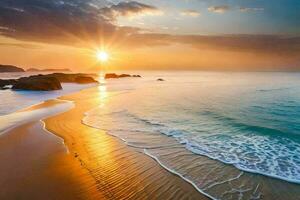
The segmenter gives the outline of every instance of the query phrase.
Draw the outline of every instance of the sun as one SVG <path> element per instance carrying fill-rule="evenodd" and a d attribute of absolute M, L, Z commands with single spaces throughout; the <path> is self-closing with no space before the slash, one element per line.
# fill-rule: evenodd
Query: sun
<path fill-rule="evenodd" d="M 109 58 L 109 56 L 107 52 L 103 51 L 98 51 L 96 54 L 98 60 L 102 62 L 106 62 Z"/>

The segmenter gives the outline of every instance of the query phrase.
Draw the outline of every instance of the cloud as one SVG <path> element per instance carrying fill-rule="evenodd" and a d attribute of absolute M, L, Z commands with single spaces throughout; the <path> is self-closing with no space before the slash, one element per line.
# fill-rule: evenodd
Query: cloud
<path fill-rule="evenodd" d="M 260 8 L 256 7 L 258 8 L 246 7 L 241 7 L 240 6 L 239 11 L 244 12 L 253 12 L 264 11 L 264 8 Z"/>
<path fill-rule="evenodd" d="M 102 17 L 101 16 L 97 7 L 91 5 L 89 1 L 79 0 L 50 0 L 46 1 L 42 0 L 16 0 L 12 1 L 8 0 L 2 0 L 0 3 L 0 26 L 3 27 L 0 31 L 1 35 L 23 40 L 29 40 L 49 42 L 65 43 L 74 42 L 74 40 L 82 38 L 95 37 L 97 33 L 99 33 L 100 29 L 105 33 L 112 33 L 116 28 L 107 20 Z"/>
<path fill-rule="evenodd" d="M 221 5 L 219 6 L 212 6 L 208 8 L 208 11 L 221 14 L 224 13 L 230 9 L 230 7 L 226 5 Z"/>
<path fill-rule="evenodd" d="M 229 35 L 209 36 L 189 35 L 184 36 L 177 36 L 174 40 L 182 43 L 187 44 L 199 49 L 211 49 L 223 51 L 241 51 L 245 52 L 262 53 L 277 54 L 286 55 L 291 54 L 300 55 L 300 36 L 289 36 L 267 35 Z"/>
<path fill-rule="evenodd" d="M 38 45 L 33 44 L 19 43 L 12 43 L 0 42 L 0 46 L 9 46 L 21 48 L 29 49 L 33 50 L 31 49 L 41 49 L 42 47 Z"/>
<path fill-rule="evenodd" d="M 197 17 L 201 15 L 202 14 L 198 11 L 190 9 L 186 10 L 184 10 L 180 13 L 182 16 L 186 16 Z"/>
<path fill-rule="evenodd" d="M 131 16 L 137 14 L 153 13 L 159 11 L 156 7 L 135 2 L 125 2 L 117 4 L 108 4 L 102 1 L 86 0 L 12 0 L 0 0 L 0 36 L 4 36 L 23 41 L 28 41 L 84 47 L 89 47 L 99 43 L 103 40 L 110 41 L 121 47 L 132 48 L 139 48 L 147 46 L 165 46 L 175 44 L 183 44 L 199 50 L 204 49 L 212 49 L 220 51 L 237 51 L 256 53 L 264 53 L 280 55 L 300 55 L 300 37 L 288 37 L 269 35 L 227 35 L 213 36 L 191 35 L 178 35 L 151 33 L 145 33 L 145 30 L 133 27 L 121 27 L 114 24 L 115 14 L 109 15 L 110 12 L 117 12 L 119 16 Z M 210 9 L 213 12 L 221 13 L 230 8 L 227 6 L 216 6 Z M 24 45 L 16 45 L 24 47 Z"/>
<path fill-rule="evenodd" d="M 85 0 L 25 0 L 0 0 L 0 35 L 20 40 L 40 42 L 73 45 L 85 45 L 99 41 L 103 38 L 112 37 L 125 37 L 126 35 L 138 32 L 140 29 L 132 27 L 121 27 L 114 25 L 115 16 L 128 16 L 155 13 L 159 10 L 152 6 L 133 1 L 129 2 L 122 2 L 118 4 L 112 4 L 105 1 Z"/>
<path fill-rule="evenodd" d="M 128 1 L 124 2 L 121 2 L 117 4 L 109 6 L 109 7 L 102 8 L 100 12 L 101 12 L 102 16 L 103 16 L 111 20 L 116 20 L 116 18 L 120 16 L 125 17 L 132 17 L 144 15 L 161 15 L 163 12 L 158 9 L 157 7 L 141 3 L 135 1 L 131 1 L 127 2 Z"/>
<path fill-rule="evenodd" d="M 151 34 L 143 34 L 139 33 L 137 34 L 133 34 L 128 37 L 127 40 L 131 45 L 134 44 L 139 47 L 142 45 L 148 46 L 163 45 L 181 44 L 186 45 L 199 50 L 209 50 L 229 52 L 245 52 L 257 54 L 268 54 L 290 56 L 300 56 L 300 36 L 289 36 L 267 35 L 218 35 L 214 36 L 196 35 L 180 35 L 158 34 L 153 33 Z"/>

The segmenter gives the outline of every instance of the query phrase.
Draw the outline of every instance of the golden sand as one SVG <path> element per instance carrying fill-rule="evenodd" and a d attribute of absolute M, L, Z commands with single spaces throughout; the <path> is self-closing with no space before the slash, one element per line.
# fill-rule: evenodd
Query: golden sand
<path fill-rule="evenodd" d="M 96 88 L 92 88 L 61 98 L 63 100 L 53 100 L 19 111 L 24 112 L 36 109 L 45 108 L 64 102 L 64 100 L 73 101 L 75 107 L 68 111 L 44 120 L 46 128 L 50 133 L 44 130 L 43 123 L 39 121 L 27 123 L 16 128 L 0 136 L 0 199 L 130 199 L 208 199 L 190 184 L 179 177 L 172 174 L 163 168 L 155 161 L 139 150 L 128 146 L 122 141 L 99 130 L 85 125 L 81 123 L 84 113 L 101 104 L 103 96 L 99 94 Z M 263 199 L 299 199 L 299 186 L 268 177 L 248 173 L 244 173 L 238 184 L 244 184 L 250 180 L 258 183 Z M 231 166 L 220 163 L 222 170 L 238 170 Z M 204 162 L 209 158 L 199 156 L 198 162 Z M 61 137 L 63 138 L 69 153 L 67 153 Z M 193 154 L 186 151 L 187 155 Z"/>
<path fill-rule="evenodd" d="M 72 155 L 88 173 L 87 178 L 93 177 L 95 181 L 93 187 L 97 189 L 96 193 L 100 193 L 109 199 L 208 199 L 196 190 L 193 186 L 177 176 L 170 173 L 163 168 L 151 158 L 133 148 L 129 147 L 120 140 L 107 134 L 103 131 L 86 126 L 81 123 L 84 113 L 97 106 L 101 100 L 101 96 L 97 95 L 95 89 L 89 89 L 76 94 L 67 96 L 61 99 L 72 100 L 75 104 L 75 108 L 69 111 L 54 117 L 49 118 L 45 120 L 47 129 L 65 139 L 65 141 Z"/>
<path fill-rule="evenodd" d="M 111 136 L 100 130 L 89 127 L 80 123 L 85 112 L 99 105 L 101 98 L 94 89 L 88 89 L 61 99 L 74 101 L 75 107 L 69 111 L 44 120 L 47 129 L 62 138 L 59 138 L 45 130 L 41 121 L 31 122 L 13 129 L 5 134 L 1 135 L 0 144 L 0 199 L 124 199 L 208 199 L 198 191 L 193 186 L 177 176 L 170 173 L 164 169 L 155 161 L 136 149 L 129 147 L 117 138 Z M 64 102 L 59 100 L 51 100 L 18 112 L 23 112 L 52 106 Z M 68 149 L 66 152 L 62 137 Z"/>

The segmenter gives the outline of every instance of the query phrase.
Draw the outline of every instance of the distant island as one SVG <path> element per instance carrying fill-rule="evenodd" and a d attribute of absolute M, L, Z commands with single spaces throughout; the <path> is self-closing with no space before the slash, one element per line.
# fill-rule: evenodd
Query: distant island
<path fill-rule="evenodd" d="M 71 72 L 71 70 L 66 68 L 60 69 L 51 68 L 47 69 L 40 69 L 34 68 L 30 68 L 25 71 L 30 72 Z"/>
<path fill-rule="evenodd" d="M 13 72 L 25 72 L 25 70 L 22 68 L 12 65 L 4 65 L 0 64 L 0 73 Z M 42 69 L 34 68 L 30 68 L 26 70 L 26 72 L 71 72 L 71 70 L 67 68 L 59 69 L 54 68 Z"/>
<path fill-rule="evenodd" d="M 21 68 L 11 65 L 1 65 L 0 63 L 0 73 L 11 72 L 25 72 L 25 70 Z"/>

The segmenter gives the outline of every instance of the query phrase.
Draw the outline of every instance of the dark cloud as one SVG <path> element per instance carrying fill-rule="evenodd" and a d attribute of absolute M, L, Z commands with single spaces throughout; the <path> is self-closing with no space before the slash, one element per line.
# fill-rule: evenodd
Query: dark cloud
<path fill-rule="evenodd" d="M 16 0 L 12 1 L 8 0 L 2 0 L 0 3 L 0 26 L 7 28 L 0 31 L 2 35 L 18 39 L 29 40 L 34 40 L 50 42 L 59 42 L 67 43 L 86 36 L 89 37 L 95 37 L 100 30 L 99 29 L 108 33 L 114 31 L 115 27 L 111 25 L 108 21 L 102 18 L 99 14 L 97 7 L 92 6 L 91 1 L 77 0 L 67 0 L 63 1 L 53 0 L 30 0 L 26 1 L 22 0 Z"/>
<path fill-rule="evenodd" d="M 113 19 L 108 17 L 108 12 L 112 9 L 120 15 L 128 15 L 130 14 L 156 10 L 154 7 L 134 2 L 125 2 L 109 6 L 107 2 L 103 1 L 85 0 L 25 0 L 1 0 L 0 5 L 0 33 L 1 35 L 22 40 L 28 40 L 51 43 L 64 44 L 74 44 L 87 43 L 91 40 L 95 42 L 101 37 L 108 37 L 114 35 L 125 35 L 139 31 L 135 28 L 125 27 L 118 27 L 112 23 Z"/>
<path fill-rule="evenodd" d="M 208 8 L 208 11 L 216 13 L 220 13 L 220 14 L 224 13 L 230 9 L 231 8 L 227 5 L 221 5 L 219 6 L 212 6 Z"/>
<path fill-rule="evenodd" d="M 160 14 L 162 13 L 158 8 L 154 6 L 148 5 L 134 1 L 130 1 L 128 2 L 121 2 L 115 5 L 112 5 L 108 7 L 101 9 L 102 16 L 103 16 L 111 20 L 115 20 L 117 17 L 121 16 L 130 17 L 138 15 L 143 15 L 147 14 L 151 15 Z"/>

